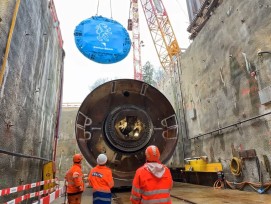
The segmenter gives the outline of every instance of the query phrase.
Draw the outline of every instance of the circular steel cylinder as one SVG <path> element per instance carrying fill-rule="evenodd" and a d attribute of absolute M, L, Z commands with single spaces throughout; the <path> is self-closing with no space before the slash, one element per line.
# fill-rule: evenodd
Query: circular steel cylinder
<path fill-rule="evenodd" d="M 80 149 L 85 158 L 91 166 L 95 166 L 97 156 L 101 153 L 105 153 L 108 158 L 107 164 L 112 170 L 114 179 L 125 180 L 131 180 L 135 173 L 136 169 L 145 163 L 145 148 L 150 145 L 155 145 L 159 148 L 161 155 L 160 159 L 162 163 L 166 163 L 172 156 L 177 144 L 178 136 L 178 128 L 177 119 L 173 108 L 167 98 L 158 90 L 152 86 L 140 81 L 129 79 L 119 79 L 104 83 L 92 91 L 85 99 L 79 109 L 76 120 L 75 129 L 77 142 Z"/>

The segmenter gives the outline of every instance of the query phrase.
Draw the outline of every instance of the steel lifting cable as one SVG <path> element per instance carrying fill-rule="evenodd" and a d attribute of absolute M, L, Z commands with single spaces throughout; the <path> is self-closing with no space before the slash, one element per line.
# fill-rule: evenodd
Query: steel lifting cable
<path fill-rule="evenodd" d="M 113 19 L 112 12 L 112 5 L 111 0 L 110 1 L 110 9 L 111 19 Z M 96 17 L 98 15 L 99 11 L 99 0 L 98 1 L 97 6 Z"/>
<path fill-rule="evenodd" d="M 110 1 L 110 9 L 111 15 L 111 19 L 113 19 L 112 14 L 112 7 L 111 0 Z"/>
<path fill-rule="evenodd" d="M 129 15 L 129 20 L 131 17 L 131 13 L 132 5 L 132 1 L 130 1 L 129 13 L 128 17 Z"/>
<path fill-rule="evenodd" d="M 187 13 L 185 12 L 180 2 L 178 1 L 180 0 L 176 0 L 177 3 L 185 16 L 188 17 Z"/>
<path fill-rule="evenodd" d="M 98 15 L 99 5 L 99 0 L 98 1 L 97 6 L 96 17 Z"/>

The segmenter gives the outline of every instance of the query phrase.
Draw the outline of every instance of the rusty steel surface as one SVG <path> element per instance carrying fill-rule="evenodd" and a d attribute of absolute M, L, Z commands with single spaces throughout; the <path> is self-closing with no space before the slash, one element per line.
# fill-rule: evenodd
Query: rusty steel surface
<path fill-rule="evenodd" d="M 85 99 L 79 109 L 76 120 L 76 137 L 80 150 L 90 165 L 95 167 L 97 156 L 101 153 L 105 153 L 108 157 L 108 161 L 107 165 L 111 168 L 115 179 L 121 181 L 131 180 L 137 168 L 145 163 L 145 157 L 144 153 L 147 146 L 151 144 L 158 146 L 161 154 L 161 161 L 164 163 L 170 159 L 176 147 L 178 136 L 178 128 L 176 116 L 173 108 L 167 98 L 155 88 L 141 81 L 126 79 L 121 79 L 108 82 L 100 86 L 91 92 Z"/>

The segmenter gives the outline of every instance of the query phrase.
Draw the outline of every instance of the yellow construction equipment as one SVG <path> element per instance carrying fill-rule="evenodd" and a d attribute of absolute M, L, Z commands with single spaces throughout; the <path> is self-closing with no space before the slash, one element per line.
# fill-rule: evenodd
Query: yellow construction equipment
<path fill-rule="evenodd" d="M 185 159 L 187 163 L 186 165 L 185 163 L 185 171 L 200 172 L 217 172 L 222 171 L 222 164 L 220 163 L 208 163 L 206 157 L 200 158 L 202 157 L 194 157 L 196 158 L 191 158 Z"/>

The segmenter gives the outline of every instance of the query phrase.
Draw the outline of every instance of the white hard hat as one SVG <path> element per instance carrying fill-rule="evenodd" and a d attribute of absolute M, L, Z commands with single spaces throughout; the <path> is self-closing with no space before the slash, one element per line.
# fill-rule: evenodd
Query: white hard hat
<path fill-rule="evenodd" d="M 107 161 L 107 156 L 104 154 L 100 154 L 97 158 L 97 163 L 100 165 L 104 165 Z"/>

